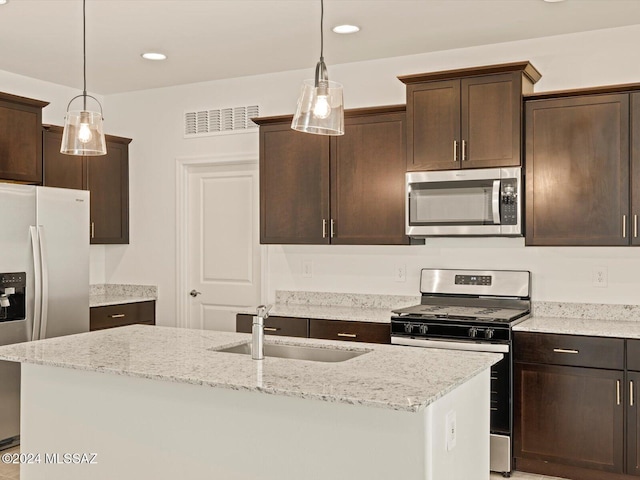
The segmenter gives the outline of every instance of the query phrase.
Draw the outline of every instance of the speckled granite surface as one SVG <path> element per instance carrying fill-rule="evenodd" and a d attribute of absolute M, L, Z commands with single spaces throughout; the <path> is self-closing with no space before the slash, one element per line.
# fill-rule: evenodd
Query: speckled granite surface
<path fill-rule="evenodd" d="M 90 307 L 107 306 L 128 303 L 133 303 L 146 301 L 157 300 L 157 287 L 148 285 L 109 284 L 101 284 L 99 285 L 90 285 Z"/>
<path fill-rule="evenodd" d="M 519 331 L 596 336 L 628 338 L 640 338 L 640 305 L 596 304 L 568 303 L 560 302 L 533 302 L 533 317 L 515 326 L 512 330 Z"/>
<path fill-rule="evenodd" d="M 328 363 L 276 358 L 255 361 L 248 355 L 218 352 L 211 350 L 248 342 L 251 335 L 245 334 L 150 326 L 134 325 L 124 327 L 0 347 L 0 359 L 14 361 L 117 374 L 150 379 L 327 401 L 413 412 L 421 410 L 501 359 L 502 354 L 441 350 L 370 344 L 358 344 L 312 339 L 277 339 L 270 337 L 267 342 L 330 347 L 348 350 L 372 350 L 367 353 L 344 362 Z"/>
<path fill-rule="evenodd" d="M 393 309 L 414 305 L 420 303 L 420 296 L 408 296 L 317 292 L 285 291 L 276 291 L 276 302 L 269 315 L 280 316 L 349 321 L 357 321 L 379 323 L 390 323 L 390 319 Z M 237 313 L 255 314 L 255 308 L 241 310 Z"/>

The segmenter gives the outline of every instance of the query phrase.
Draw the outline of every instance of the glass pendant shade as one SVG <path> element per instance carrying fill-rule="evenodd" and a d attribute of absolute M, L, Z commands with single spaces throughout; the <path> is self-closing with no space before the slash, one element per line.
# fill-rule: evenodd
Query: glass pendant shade
<path fill-rule="evenodd" d="M 93 156 L 105 155 L 107 153 L 103 125 L 102 113 L 83 110 L 81 111 L 67 111 L 65 122 L 61 147 L 61 153 L 70 155 Z"/>
<path fill-rule="evenodd" d="M 340 83 L 329 81 L 321 81 L 317 87 L 315 79 L 304 80 L 291 128 L 295 130 L 307 133 L 338 136 L 344 134 L 344 121 L 343 88 Z"/>

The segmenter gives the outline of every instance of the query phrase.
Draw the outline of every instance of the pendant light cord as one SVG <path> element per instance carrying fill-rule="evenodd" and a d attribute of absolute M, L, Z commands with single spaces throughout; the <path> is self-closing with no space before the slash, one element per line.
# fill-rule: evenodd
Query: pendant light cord
<path fill-rule="evenodd" d="M 324 9 L 323 4 L 324 0 L 321 0 L 321 19 L 320 24 L 321 44 L 321 51 L 320 56 L 321 62 L 323 59 L 323 23 Z"/>
<path fill-rule="evenodd" d="M 86 105 L 87 101 L 86 78 L 86 0 L 83 0 L 83 102 L 83 108 L 86 112 L 87 107 Z"/>

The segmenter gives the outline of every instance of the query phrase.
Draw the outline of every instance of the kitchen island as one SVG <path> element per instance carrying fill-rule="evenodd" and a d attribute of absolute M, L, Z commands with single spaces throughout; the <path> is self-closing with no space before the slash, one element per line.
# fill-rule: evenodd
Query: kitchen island
<path fill-rule="evenodd" d="M 21 465 L 21 480 L 130 479 L 218 478 L 228 480 L 322 479 L 487 480 L 489 476 L 489 367 L 501 359 L 500 354 L 455 351 L 289 338 L 268 339 L 267 343 L 291 344 L 350 351 L 361 355 L 338 363 L 268 357 L 256 362 L 248 355 L 218 351 L 248 342 L 250 335 L 138 325 L 9 346 L 0 348 L 0 359 L 22 362 L 21 453 L 40 456 L 38 461 Z"/>

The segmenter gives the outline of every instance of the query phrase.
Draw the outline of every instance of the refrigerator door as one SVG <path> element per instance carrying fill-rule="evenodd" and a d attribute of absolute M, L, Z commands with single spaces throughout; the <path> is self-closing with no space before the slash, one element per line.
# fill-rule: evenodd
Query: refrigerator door
<path fill-rule="evenodd" d="M 43 187 L 37 187 L 36 200 L 37 228 L 42 267 L 42 315 L 39 335 L 35 338 L 41 339 L 89 331 L 89 191 Z"/>
<path fill-rule="evenodd" d="M 34 269 L 30 237 L 30 226 L 35 224 L 36 187 L 0 183 L 0 268 L 0 272 L 27 272 L 26 299 L 26 319 L 0 322 L 0 345 L 24 342 L 31 338 L 34 307 Z M 0 362 L 0 447 L 16 442 L 20 432 L 19 413 L 20 391 L 20 365 L 12 362 Z"/>

